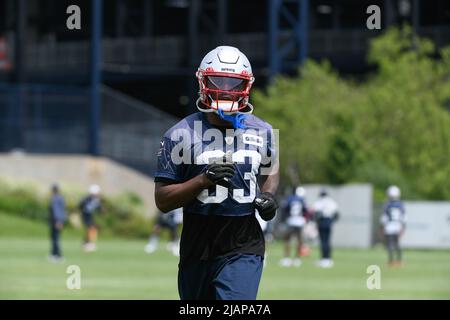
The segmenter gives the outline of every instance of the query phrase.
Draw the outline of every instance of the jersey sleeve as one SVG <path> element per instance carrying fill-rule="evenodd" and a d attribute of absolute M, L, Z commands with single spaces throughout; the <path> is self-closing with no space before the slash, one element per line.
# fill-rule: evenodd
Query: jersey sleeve
<path fill-rule="evenodd" d="M 338 213 L 339 211 L 339 206 L 337 202 L 333 200 L 333 203 L 334 213 Z"/>
<path fill-rule="evenodd" d="M 51 206 L 53 214 L 53 218 L 57 221 L 63 222 L 64 220 L 65 222 L 65 206 L 64 199 L 61 197 L 57 197 L 57 196 L 52 198 L 52 202 Z"/>
<path fill-rule="evenodd" d="M 380 217 L 379 221 L 380 225 L 384 226 L 388 221 L 388 213 L 389 207 L 387 203 L 386 203 L 383 208 L 383 211 Z"/>
<path fill-rule="evenodd" d="M 301 201 L 302 207 L 302 212 L 305 217 L 308 213 L 308 208 L 307 208 L 305 200 L 302 197 Z"/>
<path fill-rule="evenodd" d="M 164 136 L 160 143 L 160 147 L 157 156 L 157 169 L 155 173 L 155 179 L 159 178 L 164 179 L 168 179 L 173 180 L 178 182 L 182 180 L 183 174 L 182 176 L 183 164 L 173 158 L 172 152 L 176 144 L 180 142 L 174 141 L 168 137 Z"/>
<path fill-rule="evenodd" d="M 406 225 L 407 219 L 405 212 L 404 204 L 402 202 L 401 207 L 401 213 L 402 211 L 401 218 L 401 222 L 403 225 L 404 226 Z"/>
<path fill-rule="evenodd" d="M 86 203 L 87 201 L 87 197 L 83 197 L 85 198 L 81 198 L 83 199 L 79 202 L 78 207 L 81 212 L 84 212 Z"/>

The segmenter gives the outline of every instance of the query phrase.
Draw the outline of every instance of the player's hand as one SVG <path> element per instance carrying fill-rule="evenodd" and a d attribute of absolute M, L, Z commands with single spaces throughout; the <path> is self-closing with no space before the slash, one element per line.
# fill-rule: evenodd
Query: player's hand
<path fill-rule="evenodd" d="M 58 230 L 62 230 L 63 228 L 63 223 L 61 222 L 56 222 L 55 224 L 55 228 Z"/>
<path fill-rule="evenodd" d="M 209 164 L 206 168 L 205 174 L 208 180 L 215 184 L 221 185 L 228 188 L 231 184 L 230 180 L 234 175 L 236 171 L 234 164 L 230 163 L 212 163 L 214 164 Z"/>
<path fill-rule="evenodd" d="M 264 192 L 259 195 L 259 196 L 255 198 L 254 202 L 255 206 L 263 220 L 268 221 L 272 219 L 275 215 L 276 211 L 278 208 L 278 204 L 275 198 L 272 194 L 268 192 Z"/>

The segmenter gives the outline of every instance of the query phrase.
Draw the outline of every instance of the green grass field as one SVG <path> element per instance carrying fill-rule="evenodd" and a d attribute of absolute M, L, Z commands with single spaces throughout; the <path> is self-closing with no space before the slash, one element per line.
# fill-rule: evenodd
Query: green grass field
<path fill-rule="evenodd" d="M 177 267 L 178 259 L 165 250 L 165 244 L 161 244 L 159 250 L 150 255 L 143 252 L 145 241 L 134 241 L 100 237 L 97 253 L 86 253 L 81 251 L 81 243 L 77 233 L 73 230 L 64 234 L 62 243 L 66 261 L 57 265 L 47 261 L 49 243 L 46 237 L 47 230 L 45 225 L 2 214 L 0 214 L 0 299 L 178 299 L 177 286 Z M 450 299 L 450 251 L 405 251 L 405 266 L 400 269 L 389 269 L 385 266 L 386 254 L 382 247 L 370 250 L 342 249 L 335 250 L 335 267 L 331 269 L 318 269 L 315 264 L 318 253 L 315 248 L 309 257 L 305 257 L 300 268 L 283 268 L 278 265 L 282 250 L 281 244 L 277 243 L 269 245 L 267 264 L 264 270 L 258 297 L 260 299 Z M 70 265 L 78 265 L 81 269 L 81 290 L 69 290 L 66 286 L 67 275 L 66 268 Z M 365 271 L 369 265 L 379 265 L 381 269 L 381 290 L 369 290 L 366 286 L 368 275 Z"/>

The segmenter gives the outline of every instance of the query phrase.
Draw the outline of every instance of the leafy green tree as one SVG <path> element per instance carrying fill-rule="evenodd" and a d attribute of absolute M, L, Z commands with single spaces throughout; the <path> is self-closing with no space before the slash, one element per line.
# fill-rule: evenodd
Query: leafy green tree
<path fill-rule="evenodd" d="M 407 198 L 450 199 L 450 47 L 437 49 L 430 40 L 417 37 L 409 27 L 393 28 L 371 41 L 367 60 L 378 68 L 362 82 L 342 78 L 333 70 L 328 62 L 307 61 L 299 71 L 299 76 L 292 78 L 280 76 L 264 91 L 257 91 L 252 98 L 257 106 L 255 111 L 280 131 L 280 159 L 284 184 L 315 182 L 337 183 L 356 182 L 371 182 L 377 189 L 377 193 L 381 195 L 389 184 L 399 184 Z"/>

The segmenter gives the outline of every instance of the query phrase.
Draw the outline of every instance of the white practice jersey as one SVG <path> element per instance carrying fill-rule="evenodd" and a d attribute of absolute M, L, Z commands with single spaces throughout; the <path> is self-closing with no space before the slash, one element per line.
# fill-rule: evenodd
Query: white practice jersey
<path fill-rule="evenodd" d="M 315 202 L 313 208 L 315 212 L 321 212 L 321 217 L 326 218 L 333 218 L 334 214 L 338 211 L 338 206 L 336 202 L 331 198 L 329 196 L 321 198 Z"/>
<path fill-rule="evenodd" d="M 401 201 L 396 200 L 390 201 L 385 205 L 384 211 L 380 218 L 380 224 L 383 226 L 384 232 L 387 235 L 399 234 L 403 228 L 406 222 L 405 210 Z"/>

